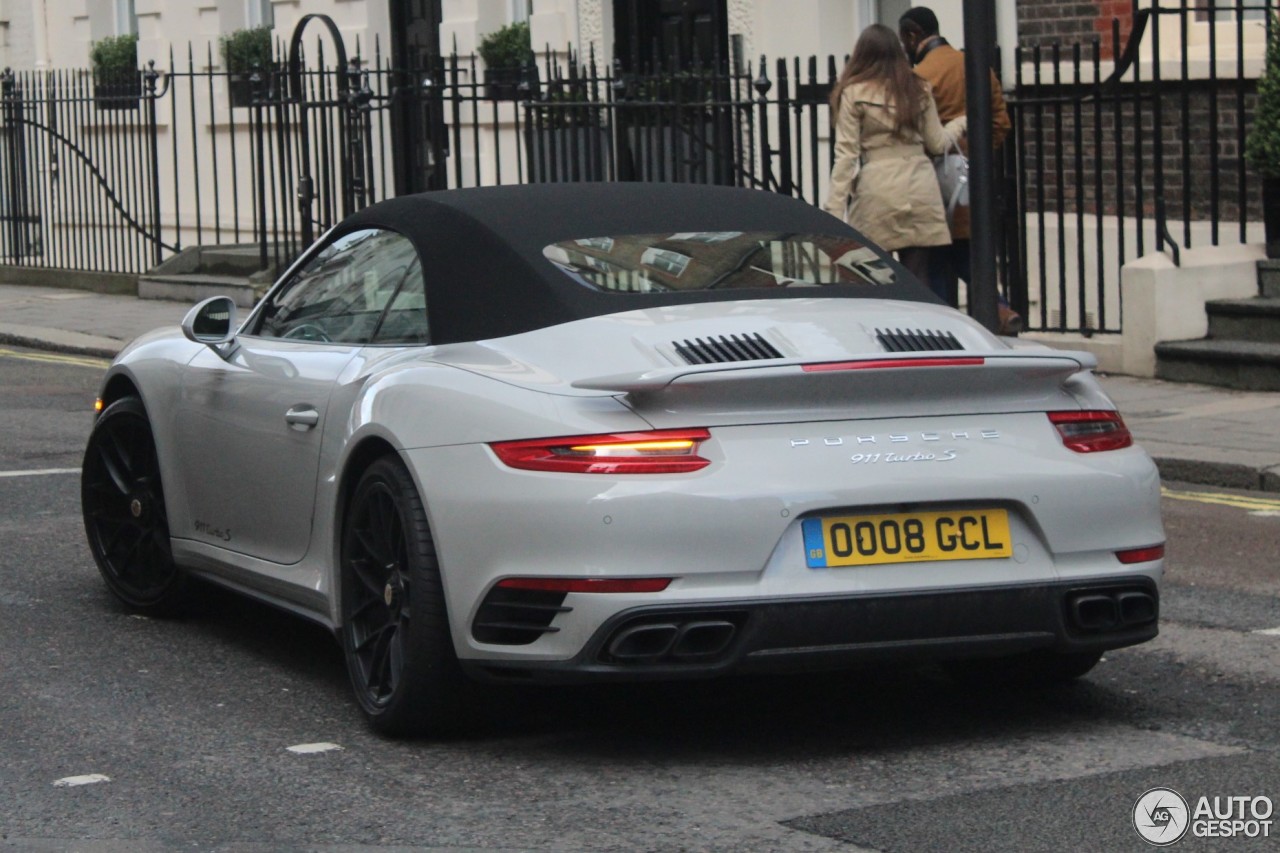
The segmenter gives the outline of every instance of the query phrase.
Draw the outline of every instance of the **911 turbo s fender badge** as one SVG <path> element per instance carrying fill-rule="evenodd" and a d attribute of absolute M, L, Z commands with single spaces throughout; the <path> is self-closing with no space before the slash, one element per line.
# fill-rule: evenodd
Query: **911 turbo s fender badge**
<path fill-rule="evenodd" d="M 958 430 L 947 432 L 931 432 L 878 435 L 865 435 L 841 437 L 810 438 L 794 438 L 789 441 L 793 448 L 812 446 L 824 446 L 833 447 L 875 445 L 890 443 L 896 444 L 916 441 L 929 442 L 947 441 L 994 440 L 1002 437 L 998 430 L 985 429 L 976 431 Z"/>

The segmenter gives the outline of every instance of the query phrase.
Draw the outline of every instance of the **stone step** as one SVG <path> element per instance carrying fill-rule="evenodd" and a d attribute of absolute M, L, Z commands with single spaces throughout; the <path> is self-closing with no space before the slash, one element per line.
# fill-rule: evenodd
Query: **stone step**
<path fill-rule="evenodd" d="M 1156 345 L 1155 352 L 1157 357 L 1156 376 L 1163 380 L 1214 385 L 1252 391 L 1280 391 L 1280 343 L 1253 341 L 1205 339 L 1186 341 L 1163 342 Z"/>
<path fill-rule="evenodd" d="M 252 308 L 266 285 L 255 285 L 246 277 L 198 273 L 168 274 L 149 273 L 138 277 L 138 297 L 146 299 L 162 299 L 195 303 L 213 296 L 231 296 L 238 307 Z"/>
<path fill-rule="evenodd" d="M 1260 296 L 1280 299 L 1280 259 L 1265 259 L 1258 262 L 1258 279 Z"/>
<path fill-rule="evenodd" d="M 1210 339 L 1250 341 L 1280 343 L 1280 297 L 1257 297 L 1243 300 L 1213 300 L 1206 303 Z"/>
<path fill-rule="evenodd" d="M 228 246 L 206 246 L 201 248 L 199 263 L 200 271 L 207 274 L 248 277 L 261 270 L 260 251 L 257 245 L 232 245 Z"/>

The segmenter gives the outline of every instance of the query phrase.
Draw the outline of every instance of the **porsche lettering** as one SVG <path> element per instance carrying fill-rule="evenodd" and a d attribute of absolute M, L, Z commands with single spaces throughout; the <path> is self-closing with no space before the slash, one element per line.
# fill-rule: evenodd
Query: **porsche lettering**
<path fill-rule="evenodd" d="M 914 441 L 935 442 L 947 440 L 956 441 L 968 441 L 973 440 L 984 441 L 1002 438 L 1000 430 L 985 429 L 977 431 L 959 430 L 944 432 L 901 433 L 882 435 L 864 435 L 843 437 L 805 438 L 790 438 L 790 445 L 794 448 L 810 446 L 820 443 L 825 446 L 842 446 L 849 444 L 905 443 Z"/>

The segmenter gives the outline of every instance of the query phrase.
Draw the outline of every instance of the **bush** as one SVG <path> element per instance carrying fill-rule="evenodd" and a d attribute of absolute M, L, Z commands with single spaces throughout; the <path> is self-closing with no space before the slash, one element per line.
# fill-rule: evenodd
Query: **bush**
<path fill-rule="evenodd" d="M 266 69 L 270 67 L 273 61 L 272 26 L 264 26 L 253 28 L 236 30 L 220 38 L 221 53 L 228 72 L 234 74 L 243 74 L 251 72 L 255 67 Z"/>
<path fill-rule="evenodd" d="M 1259 78 L 1257 86 L 1257 103 L 1246 145 L 1246 160 L 1257 170 L 1267 177 L 1280 178 L 1280 15 L 1272 23 L 1267 48 L 1264 75 Z"/>
<path fill-rule="evenodd" d="M 534 60 L 534 53 L 531 47 L 529 26 L 527 22 L 518 22 L 503 27 L 485 36 L 478 45 L 478 52 L 487 69 L 509 69 L 522 68 Z"/>
<path fill-rule="evenodd" d="M 93 43 L 90 50 L 90 59 L 95 78 L 109 82 L 121 80 L 137 75 L 138 70 L 137 47 L 138 38 L 137 34 L 126 34 L 104 38 Z"/>

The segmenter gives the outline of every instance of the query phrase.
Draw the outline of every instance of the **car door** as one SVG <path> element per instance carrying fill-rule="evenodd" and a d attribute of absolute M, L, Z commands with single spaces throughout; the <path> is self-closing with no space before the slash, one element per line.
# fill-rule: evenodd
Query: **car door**
<path fill-rule="evenodd" d="M 421 279 L 413 246 L 404 237 L 389 231 L 366 229 L 334 237 L 288 278 L 251 317 L 229 358 L 206 348 L 188 364 L 176 417 L 188 510 L 187 531 L 174 534 L 279 564 L 297 563 L 306 554 L 312 530 L 322 438 L 330 420 L 329 402 L 340 376 L 365 345 L 373 341 L 389 309 L 405 304 L 398 292 L 408 278 Z M 335 413 L 333 429 L 342 429 L 342 413 Z"/>

